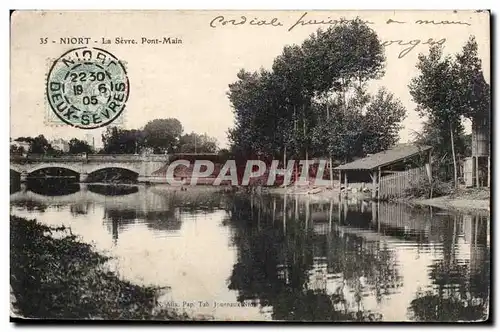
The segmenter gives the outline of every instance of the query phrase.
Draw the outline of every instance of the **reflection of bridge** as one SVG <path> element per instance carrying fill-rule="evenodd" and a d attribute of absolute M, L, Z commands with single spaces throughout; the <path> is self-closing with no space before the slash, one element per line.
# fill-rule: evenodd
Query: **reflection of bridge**
<path fill-rule="evenodd" d="M 154 176 L 153 173 L 169 162 L 169 155 L 79 155 L 57 156 L 36 155 L 20 156 L 11 156 L 10 161 L 10 169 L 21 174 L 21 182 L 26 181 L 29 174 L 41 169 L 52 168 L 58 168 L 67 169 L 80 174 L 80 182 L 86 182 L 89 174 L 103 169 L 116 168 L 128 170 L 138 174 L 138 182 L 165 182 L 163 177 Z"/>
<path fill-rule="evenodd" d="M 25 184 L 21 184 L 21 190 L 11 194 L 10 199 L 11 205 L 21 205 L 28 201 L 48 206 L 52 205 L 57 206 L 81 206 L 89 204 L 94 205 L 103 205 L 106 209 L 127 210 L 132 210 L 146 214 L 151 213 L 172 211 L 175 207 L 189 207 L 192 202 L 198 201 L 203 203 L 205 207 L 220 207 L 220 196 L 216 195 L 216 189 L 212 190 L 193 190 L 181 191 L 177 188 L 166 185 L 158 185 L 152 186 L 142 185 L 126 187 L 131 189 L 135 188 L 138 190 L 122 195 L 111 195 L 101 194 L 99 188 L 104 188 L 109 187 L 105 185 L 81 183 L 78 191 L 66 195 L 54 196 L 49 196 L 31 191 Z"/>
<path fill-rule="evenodd" d="M 21 190 L 10 195 L 10 200 L 11 204 L 22 203 L 26 201 L 31 201 L 45 205 L 70 205 L 74 206 L 78 205 L 95 204 L 102 205 L 109 209 L 126 209 L 139 211 L 145 213 L 157 211 L 168 211 L 171 207 L 171 200 L 169 194 L 160 195 L 153 190 L 139 185 L 136 192 L 124 195 L 109 196 L 94 192 L 87 188 L 93 185 L 84 184 L 80 184 L 80 190 L 72 194 L 57 196 L 48 196 L 36 193 L 27 189 L 24 185 L 21 185 Z"/>

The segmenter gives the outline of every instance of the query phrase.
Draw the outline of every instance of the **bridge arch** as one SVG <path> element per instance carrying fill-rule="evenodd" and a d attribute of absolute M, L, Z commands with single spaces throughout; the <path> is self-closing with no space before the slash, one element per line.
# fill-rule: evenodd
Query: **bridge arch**
<path fill-rule="evenodd" d="M 132 167 L 134 166 L 119 163 L 113 164 L 109 163 L 105 163 L 107 164 L 97 165 L 93 166 L 86 169 L 87 174 L 90 174 L 101 170 L 114 168 L 116 169 L 120 169 L 129 171 L 134 173 L 138 175 L 140 174 L 140 168 L 138 167 Z"/>
<path fill-rule="evenodd" d="M 30 174 L 37 171 L 42 169 L 57 168 L 69 170 L 74 172 L 78 174 L 82 173 L 82 168 L 80 167 L 69 164 L 61 163 L 42 163 L 38 164 L 33 166 L 34 167 L 28 168 L 26 170 L 28 174 Z"/>

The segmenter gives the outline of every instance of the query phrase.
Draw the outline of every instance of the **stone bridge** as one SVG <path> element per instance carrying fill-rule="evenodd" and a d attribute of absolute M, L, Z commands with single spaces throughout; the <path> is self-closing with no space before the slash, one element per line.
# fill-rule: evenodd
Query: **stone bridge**
<path fill-rule="evenodd" d="M 112 168 L 116 168 L 128 170 L 138 174 L 138 182 L 166 182 L 166 177 L 159 175 L 155 175 L 154 173 L 169 163 L 169 155 L 87 155 L 81 155 L 51 156 L 41 155 L 11 156 L 10 161 L 10 169 L 21 174 L 21 182 L 26 181 L 29 174 L 41 169 L 55 168 L 67 169 L 80 174 L 80 182 L 86 182 L 88 178 L 89 174 L 103 169 Z"/>

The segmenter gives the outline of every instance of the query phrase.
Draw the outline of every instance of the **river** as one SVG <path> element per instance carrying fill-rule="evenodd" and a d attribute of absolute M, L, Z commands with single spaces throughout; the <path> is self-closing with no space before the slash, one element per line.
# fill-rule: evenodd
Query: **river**
<path fill-rule="evenodd" d="M 180 191 L 164 186 L 115 186 L 69 183 L 62 186 L 43 186 L 39 182 L 11 187 L 11 214 L 36 220 L 48 225 L 66 225 L 84 241 L 95 245 L 96 249 L 115 258 L 109 267 L 121 278 L 143 285 L 154 285 L 166 287 L 160 303 L 196 317 L 202 315 L 221 320 L 316 320 L 449 321 L 486 319 L 489 304 L 490 266 L 489 215 L 458 214 L 433 208 L 414 208 L 403 205 L 349 200 L 325 202 L 316 202 L 313 197 L 263 196 L 216 192 L 210 187 L 198 187 Z"/>

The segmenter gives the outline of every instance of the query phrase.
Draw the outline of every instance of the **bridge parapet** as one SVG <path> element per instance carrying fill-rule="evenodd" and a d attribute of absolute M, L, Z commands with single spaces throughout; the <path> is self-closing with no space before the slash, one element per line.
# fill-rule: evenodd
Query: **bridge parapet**
<path fill-rule="evenodd" d="M 10 162 L 31 162 L 29 161 L 38 162 L 81 162 L 86 160 L 85 155 L 70 155 L 54 156 L 39 154 L 30 154 L 25 156 L 17 155 L 10 155 Z"/>
<path fill-rule="evenodd" d="M 155 162 L 169 162 L 169 155 L 137 155 L 127 154 L 87 155 L 83 154 L 79 155 L 67 155 L 55 156 L 39 154 L 29 154 L 25 156 L 19 155 L 10 155 L 10 162 L 142 162 L 146 161 Z"/>
<path fill-rule="evenodd" d="M 87 158 L 88 161 L 105 162 L 119 162 L 119 161 L 123 162 L 144 161 L 144 158 L 140 155 L 122 155 L 118 154 L 102 155 L 98 154 L 100 155 L 88 155 Z"/>

